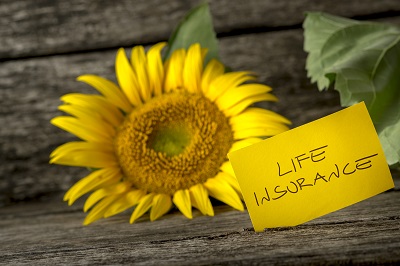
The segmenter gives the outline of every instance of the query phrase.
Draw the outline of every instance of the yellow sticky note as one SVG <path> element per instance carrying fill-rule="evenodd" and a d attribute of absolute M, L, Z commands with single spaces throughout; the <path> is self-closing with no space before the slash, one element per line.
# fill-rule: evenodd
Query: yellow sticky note
<path fill-rule="evenodd" d="M 295 226 L 366 199 L 384 191 L 395 187 L 380 143 L 370 117 L 364 103 L 360 103 L 336 113 L 262 141 L 251 146 L 232 152 L 228 155 L 241 188 L 255 231 L 262 231 L 267 228 Z"/>

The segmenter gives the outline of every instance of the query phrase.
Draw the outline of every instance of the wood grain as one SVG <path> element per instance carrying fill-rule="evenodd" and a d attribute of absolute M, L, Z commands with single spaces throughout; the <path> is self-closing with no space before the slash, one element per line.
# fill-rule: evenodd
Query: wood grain
<path fill-rule="evenodd" d="M 247 211 L 239 212 L 221 204 L 215 208 L 215 217 L 203 217 L 195 210 L 193 220 L 188 220 L 176 210 L 155 222 L 149 222 L 148 214 L 132 225 L 128 224 L 129 212 L 97 222 L 87 227 L 81 226 L 85 215 L 82 211 L 84 197 L 69 208 L 62 200 L 62 195 L 72 184 L 87 173 L 85 169 L 48 165 L 48 156 L 55 147 L 75 138 L 50 125 L 49 120 L 58 115 L 59 97 L 70 92 L 96 93 L 89 86 L 75 81 L 76 76 L 88 73 L 100 75 L 115 81 L 114 70 L 115 53 L 118 47 L 152 43 L 167 39 L 174 26 L 188 10 L 198 4 L 198 0 L 135 0 L 104 1 L 96 0 L 16 0 L 0 2 L 0 206 L 7 205 L 0 208 L 0 265 L 102 265 L 128 264 L 147 265 L 259 265 L 275 265 L 400 264 L 400 171 L 392 171 L 396 188 L 370 199 L 296 227 L 267 230 L 262 233 L 254 233 Z M 341 109 L 338 94 L 333 90 L 320 93 L 306 76 L 301 25 L 304 11 L 324 11 L 343 16 L 383 21 L 400 25 L 400 2 L 396 0 L 334 0 L 327 1 L 309 0 L 283 1 L 265 0 L 212 0 L 211 10 L 220 41 L 221 59 L 234 70 L 250 70 L 259 74 L 259 81 L 272 86 L 281 102 L 263 105 L 292 119 L 293 128 Z"/>
<path fill-rule="evenodd" d="M 57 198 L 50 202 L 20 204 L 0 209 L 0 264 L 8 265 L 23 264 L 33 265 L 76 264 L 119 264 L 162 265 L 269 264 L 331 264 L 394 264 L 400 262 L 400 202 L 399 191 L 390 191 L 357 204 L 296 227 L 269 229 L 262 233 L 254 233 L 247 211 L 237 212 L 226 206 L 216 206 L 216 217 L 201 217 L 196 210 L 194 220 L 188 220 L 176 211 L 154 222 L 150 222 L 147 214 L 132 226 L 128 222 L 130 213 L 126 213 L 97 222 L 87 227 L 80 226 L 85 215 L 79 210 L 82 206 L 82 201 L 69 208 Z"/>
<path fill-rule="evenodd" d="M 3 163 L 0 167 L 0 174 L 5 177 L 0 185 L 1 202 L 6 202 L 30 199 L 49 193 L 67 189 L 73 181 L 84 176 L 86 170 L 48 165 L 48 156 L 55 147 L 72 139 L 70 135 L 50 125 L 49 120 L 60 114 L 57 110 L 59 99 L 63 94 L 74 92 L 96 93 L 90 86 L 76 82 L 75 78 L 81 74 L 92 73 L 115 80 L 114 73 L 114 60 L 116 50 L 107 51 L 27 59 L 4 62 L 0 71 L 0 108 L 0 124 L 7 126 L 0 129 L 0 149 Z M 271 85 L 280 99 L 280 103 L 268 106 L 289 117 L 296 126 L 340 109 L 338 95 L 333 91 L 321 93 L 313 86 L 309 84 L 304 68 L 305 54 L 302 49 L 302 30 L 289 30 L 285 31 L 232 37 L 221 39 L 221 55 L 224 62 L 235 70 L 249 70 L 258 73 L 260 81 Z"/>
<path fill-rule="evenodd" d="M 0 205 L 18 201 L 38 198 L 65 191 L 77 180 L 88 173 L 85 169 L 48 165 L 48 156 L 55 147 L 73 139 L 69 134 L 50 125 L 50 119 L 60 114 L 57 110 L 59 103 L 59 97 L 67 93 L 74 92 L 95 93 L 90 87 L 75 81 L 76 76 L 88 73 L 100 75 L 115 80 L 114 69 L 115 49 L 104 51 L 52 56 L 8 61 L 1 63 L 0 76 L 0 125 L 7 125 L 0 128 L 0 158 L 2 162 L 0 166 Z M 304 67 L 306 55 L 302 48 L 303 38 L 301 29 L 278 31 L 221 38 L 220 43 L 222 61 L 235 70 L 249 70 L 259 74 L 259 81 L 273 87 L 275 93 L 280 99 L 279 103 L 266 105 L 266 107 L 281 113 L 293 121 L 293 127 L 306 123 L 341 109 L 338 94 L 332 90 L 321 93 L 308 80 Z M 399 24 L 400 19 L 396 17 L 386 20 Z"/>
<path fill-rule="evenodd" d="M 68 1 L 58 0 L 14 0 L 14 1 L 0 1 L 0 58 L 7 59 L 86 51 L 139 44 L 153 43 L 162 40 L 166 40 L 174 28 L 187 11 L 202 1 L 196 0 L 138 0 L 134 1 L 126 0 L 109 1 L 91 0 L 72 0 Z M 210 4 L 216 30 L 222 36 L 233 35 L 270 30 L 278 30 L 283 27 L 300 27 L 306 11 L 324 11 L 347 17 L 355 17 L 363 19 L 399 14 L 400 10 L 400 3 L 395 0 L 331 0 L 327 1 L 311 0 L 282 1 L 268 0 L 212 0 Z"/>

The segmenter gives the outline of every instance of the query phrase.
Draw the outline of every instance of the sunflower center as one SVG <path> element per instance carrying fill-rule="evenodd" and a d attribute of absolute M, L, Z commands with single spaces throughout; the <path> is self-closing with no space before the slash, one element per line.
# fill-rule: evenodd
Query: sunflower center
<path fill-rule="evenodd" d="M 152 99 L 142 106 L 134 109 L 126 118 L 119 129 L 114 144 L 114 148 L 124 175 L 135 187 L 149 192 L 162 193 L 173 195 L 176 191 L 189 188 L 194 185 L 205 182 L 208 178 L 213 177 L 217 174 L 222 163 L 226 160 L 226 156 L 233 142 L 233 134 L 227 118 L 214 103 L 201 95 L 182 92 L 175 92 Z"/>
<path fill-rule="evenodd" d="M 155 130 L 149 137 L 149 147 L 153 149 L 154 151 L 164 153 L 168 156 L 175 156 L 181 154 L 186 148 L 190 144 L 191 138 L 191 134 L 184 125 L 171 125 L 166 127 Z"/>

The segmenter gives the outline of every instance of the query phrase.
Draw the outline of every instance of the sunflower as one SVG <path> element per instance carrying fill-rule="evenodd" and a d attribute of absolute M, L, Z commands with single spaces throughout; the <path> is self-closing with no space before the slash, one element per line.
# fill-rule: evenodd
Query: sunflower
<path fill-rule="evenodd" d="M 83 75 L 76 79 L 94 87 L 100 94 L 91 95 L 75 93 L 65 95 L 60 99 L 65 103 L 58 108 L 71 116 L 58 116 L 50 120 L 52 124 L 77 136 L 82 141 L 75 141 L 59 146 L 50 154 L 50 163 L 72 166 L 87 167 L 93 170 L 69 189 L 63 198 L 70 205 L 83 195 L 92 192 L 84 204 L 84 212 L 90 211 L 84 221 L 84 226 L 102 218 L 110 217 L 135 206 L 130 219 L 130 224 L 150 210 L 150 221 L 156 220 L 170 210 L 174 204 L 187 218 L 192 219 L 192 207 L 196 208 L 204 215 L 214 216 L 214 211 L 209 196 L 225 203 L 238 210 L 243 210 L 240 188 L 226 156 L 228 152 L 256 143 L 266 137 L 280 133 L 288 129 L 289 120 L 271 111 L 250 106 L 254 103 L 262 101 L 277 101 L 276 97 L 269 93 L 272 89 L 266 85 L 251 83 L 254 78 L 249 72 L 225 72 L 224 65 L 214 59 L 203 67 L 206 50 L 201 48 L 199 44 L 193 44 L 187 50 L 181 49 L 174 51 L 170 58 L 163 63 L 161 52 L 166 43 L 157 43 L 146 52 L 142 46 L 133 47 L 129 61 L 123 48 L 118 50 L 116 58 L 116 75 L 119 86 L 107 79 L 93 75 Z"/>

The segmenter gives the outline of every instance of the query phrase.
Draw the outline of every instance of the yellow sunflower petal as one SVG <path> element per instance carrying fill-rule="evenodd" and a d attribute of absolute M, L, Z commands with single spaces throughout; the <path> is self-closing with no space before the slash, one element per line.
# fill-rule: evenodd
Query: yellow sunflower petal
<path fill-rule="evenodd" d="M 152 93 L 147 72 L 147 59 L 145 53 L 144 47 L 139 45 L 134 47 L 131 52 L 131 63 L 132 67 L 137 79 L 139 91 L 142 98 L 144 102 L 147 102 L 151 97 L 151 93 Z"/>
<path fill-rule="evenodd" d="M 246 72 L 242 71 L 243 72 L 234 72 L 226 73 L 214 79 L 211 83 L 209 87 L 209 89 L 205 95 L 212 101 L 215 101 L 219 97 L 225 92 L 230 89 L 234 88 L 246 81 L 248 81 L 254 79 L 254 77 L 250 76 L 249 77 L 250 72 Z"/>
<path fill-rule="evenodd" d="M 199 209 L 202 214 L 205 215 L 214 216 L 214 211 L 212 207 L 211 203 L 208 197 L 208 193 L 206 189 L 204 188 L 203 184 L 199 184 L 194 186 L 193 186 L 189 189 L 191 198 L 192 205 Z"/>
<path fill-rule="evenodd" d="M 102 117 L 107 121 L 114 125 L 121 122 L 124 118 L 123 114 L 119 110 L 119 109 L 109 102 L 102 96 L 98 95 L 86 95 L 78 93 L 72 93 L 62 96 L 61 100 L 76 107 L 78 106 L 87 109 L 87 113 L 97 113 L 101 117 Z"/>
<path fill-rule="evenodd" d="M 220 167 L 220 170 L 235 177 L 235 174 L 231 164 L 229 161 L 224 162 Z"/>
<path fill-rule="evenodd" d="M 65 105 L 60 105 L 58 108 L 59 110 L 76 117 L 77 118 L 86 119 L 88 118 L 96 122 L 98 121 L 103 122 L 105 121 L 101 121 L 101 117 L 102 118 L 100 114 L 92 109 L 87 108 L 80 106 L 68 104 L 63 104 Z"/>
<path fill-rule="evenodd" d="M 74 135 L 83 140 L 91 142 L 97 142 L 112 143 L 112 137 L 104 133 L 100 133 L 100 128 L 93 128 L 88 126 L 84 124 L 76 118 L 67 116 L 61 116 L 51 119 L 50 123 Z"/>
<path fill-rule="evenodd" d="M 118 168 L 105 168 L 98 170 L 94 171 L 87 176 L 83 178 L 73 185 L 67 192 L 64 197 L 64 201 L 68 200 L 68 204 L 71 205 L 79 198 L 83 195 L 89 192 L 98 188 L 116 183 L 119 181 L 122 175 Z"/>
<path fill-rule="evenodd" d="M 229 205 L 238 210 L 243 211 L 244 209 L 243 205 L 237 193 L 236 192 L 230 185 L 217 175 L 215 178 L 209 178 L 204 184 L 208 191 L 211 196 Z"/>
<path fill-rule="evenodd" d="M 164 67 L 162 61 L 161 54 L 161 50 L 166 46 L 166 42 L 162 42 L 155 45 L 151 47 L 147 53 L 148 70 L 149 81 L 152 88 L 152 90 L 155 96 L 160 96 L 162 93 L 162 89 L 164 78 Z"/>
<path fill-rule="evenodd" d="M 84 225 L 88 225 L 94 222 L 103 217 L 108 208 L 115 201 L 117 200 L 122 196 L 119 194 L 115 195 L 113 195 L 105 198 L 98 203 L 88 214 L 85 218 L 83 224 Z"/>
<path fill-rule="evenodd" d="M 202 215 L 214 216 L 214 211 L 212 207 L 211 201 L 208 201 L 207 205 L 209 206 L 207 207 L 209 211 L 210 212 Z M 191 197 L 191 203 L 193 207 L 199 210 L 200 210 L 196 201 L 193 197 L 192 195 Z"/>
<path fill-rule="evenodd" d="M 136 207 L 134 211 L 131 216 L 130 221 L 131 225 L 133 223 L 145 213 L 149 210 L 153 203 L 154 193 L 149 193 L 151 194 L 148 194 L 141 199 L 139 203 Z"/>
<path fill-rule="evenodd" d="M 251 145 L 261 141 L 263 140 L 260 138 L 248 138 L 246 139 L 234 142 L 229 152 L 232 152 L 240 149 Z"/>
<path fill-rule="evenodd" d="M 125 192 L 130 188 L 130 184 L 122 182 L 123 183 L 117 183 L 117 184 L 106 188 L 102 188 L 97 190 L 90 195 L 85 202 L 83 210 L 86 212 L 94 205 L 99 201 L 104 198 L 108 196 L 113 195 L 120 194 Z"/>
<path fill-rule="evenodd" d="M 251 129 L 258 128 L 270 129 L 272 130 L 274 129 L 284 131 L 288 130 L 289 128 L 287 125 L 279 123 L 269 123 L 261 121 L 249 121 L 243 120 L 245 121 L 231 123 L 232 130 L 235 132 Z"/>
<path fill-rule="evenodd" d="M 142 190 L 134 190 L 130 192 L 129 192 L 126 197 L 128 202 L 133 206 L 138 204 L 143 197 L 146 196 L 146 192 Z"/>
<path fill-rule="evenodd" d="M 281 133 L 287 130 L 287 129 L 267 128 L 253 128 L 249 129 L 244 129 L 239 131 L 235 131 L 234 134 L 234 139 L 236 140 L 254 137 L 267 137 L 276 135 Z"/>
<path fill-rule="evenodd" d="M 189 190 L 185 189 L 181 190 L 176 191 L 173 197 L 173 202 L 177 207 L 187 218 L 192 219 L 192 210 L 190 196 Z"/>
<path fill-rule="evenodd" d="M 201 77 L 203 65 L 203 59 L 201 50 L 200 45 L 197 43 L 190 46 L 187 53 L 185 60 L 183 72 L 183 83 L 185 89 L 192 93 L 199 93 L 201 89 Z"/>
<path fill-rule="evenodd" d="M 132 109 L 132 107 L 125 95 L 118 87 L 116 84 L 109 80 L 95 75 L 82 75 L 77 78 L 78 82 L 79 81 L 87 83 L 93 87 L 102 94 L 114 105 L 122 110 L 126 113 L 129 113 Z"/>
<path fill-rule="evenodd" d="M 228 109 L 224 110 L 223 111 L 226 116 L 229 117 L 237 115 L 243 111 L 252 104 L 258 102 L 265 101 L 269 101 L 270 97 L 270 95 L 268 94 L 260 94 L 262 95 L 258 95 L 251 97 L 245 99 Z"/>
<path fill-rule="evenodd" d="M 222 170 L 223 176 L 222 174 L 218 177 L 223 179 L 233 187 L 236 191 L 241 199 L 243 199 L 243 198 L 239 184 L 237 179 L 236 179 L 234 171 L 230 162 L 228 161 L 224 162 L 220 168 L 221 172 Z"/>
<path fill-rule="evenodd" d="M 232 175 L 225 172 L 221 172 L 218 174 L 218 178 L 225 181 L 227 183 L 233 188 L 241 199 L 243 198 L 242 195 L 241 191 L 240 186 L 235 176 L 232 176 Z"/>
<path fill-rule="evenodd" d="M 140 190 L 132 190 L 134 191 L 130 191 L 124 195 L 124 196 L 113 203 L 107 210 L 104 214 L 104 218 L 110 217 L 117 214 L 122 212 L 138 204 L 141 198 L 146 194 L 144 191 Z"/>
<path fill-rule="evenodd" d="M 201 83 L 201 87 L 204 94 L 208 94 L 209 87 L 213 80 L 214 80 L 218 77 L 224 74 L 225 69 L 224 65 L 217 60 L 216 59 L 212 59 L 207 65 L 203 73 Z"/>
<path fill-rule="evenodd" d="M 124 211 L 133 206 L 134 205 L 130 205 L 126 198 L 127 193 L 126 193 L 112 203 L 103 214 L 103 218 L 107 218 L 115 215 Z"/>
<path fill-rule="evenodd" d="M 290 125 L 291 123 L 288 119 L 272 111 L 261 108 L 254 107 L 250 107 L 244 111 L 240 114 L 230 118 L 230 121 L 240 120 L 245 118 L 249 121 L 260 121 L 277 122 L 285 124 Z"/>
<path fill-rule="evenodd" d="M 158 194 L 154 196 L 152 206 L 150 213 L 150 220 L 153 221 L 159 218 L 169 211 L 171 209 L 172 205 L 171 196 L 164 194 Z"/>
<path fill-rule="evenodd" d="M 238 103 L 243 100 L 250 97 L 262 94 L 265 94 L 273 89 L 269 87 L 261 84 L 246 84 L 231 89 L 227 91 L 217 99 L 216 103 L 220 109 L 220 110 L 224 110 L 230 108 Z M 269 101 L 275 101 L 279 100 L 275 96 L 271 94 L 266 94 L 269 95 Z"/>
<path fill-rule="evenodd" d="M 166 72 L 165 83 L 164 88 L 165 92 L 169 92 L 173 90 L 178 89 L 183 87 L 183 80 L 182 76 L 186 55 L 186 51 L 183 49 L 179 49 L 175 51 L 174 51 L 170 58 L 169 59 L 167 64 L 166 65 Z"/>
<path fill-rule="evenodd" d="M 99 143 L 80 141 L 72 141 L 74 142 L 69 142 L 62 145 L 58 147 L 50 154 L 50 158 L 68 153 L 72 151 L 91 151 L 106 152 L 112 153 L 113 151 L 113 146 L 111 145 L 107 145 L 103 143 Z"/>
<path fill-rule="evenodd" d="M 86 167 L 95 168 L 101 168 L 117 166 L 118 162 L 114 154 L 112 153 L 106 153 L 95 151 L 71 151 L 71 152 L 55 156 L 50 160 L 50 164 L 58 164 L 70 166 Z"/>
<path fill-rule="evenodd" d="M 124 93 L 127 97 L 131 104 L 135 106 L 140 106 L 142 103 L 139 93 L 138 83 L 137 79 L 129 62 L 126 56 L 125 50 L 122 48 L 120 48 L 117 53 L 115 66 L 116 70 L 116 74 L 118 82 Z"/>
<path fill-rule="evenodd" d="M 116 132 L 115 128 L 123 121 L 112 121 L 110 124 L 109 121 L 103 120 L 101 116 L 97 113 L 90 112 L 90 110 L 86 108 L 78 106 L 68 105 L 61 105 L 58 109 L 75 117 L 84 124 L 93 128 L 100 130 L 100 134 L 105 133 L 111 136 L 115 136 Z"/>

